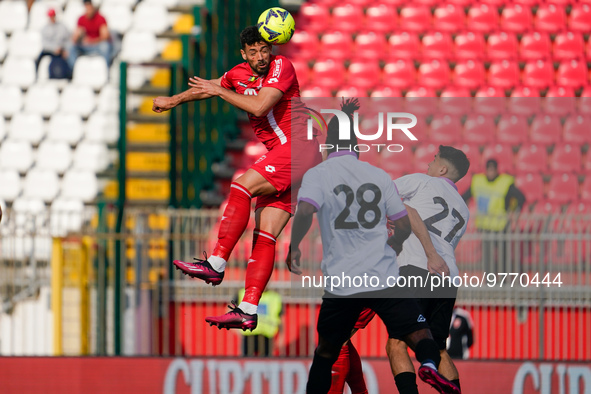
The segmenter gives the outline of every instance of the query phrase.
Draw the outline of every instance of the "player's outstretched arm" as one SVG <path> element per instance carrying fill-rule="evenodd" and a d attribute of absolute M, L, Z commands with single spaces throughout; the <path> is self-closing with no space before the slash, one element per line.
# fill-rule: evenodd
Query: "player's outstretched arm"
<path fill-rule="evenodd" d="M 417 211 L 413 208 L 405 204 L 411 225 L 412 231 L 417 237 L 421 243 L 425 251 L 428 262 L 428 270 L 433 274 L 442 274 L 449 275 L 449 269 L 445 261 L 437 252 L 433 244 L 427 228 Z"/>
<path fill-rule="evenodd" d="M 213 96 L 202 93 L 198 93 L 195 88 L 191 88 L 187 90 L 176 95 L 169 97 L 161 96 L 153 99 L 153 106 L 152 110 L 157 113 L 161 113 L 171 109 L 179 105 L 187 102 L 201 100 L 209 98 Z M 221 77 L 207 82 L 220 86 Z"/>
<path fill-rule="evenodd" d="M 299 245 L 311 227 L 313 219 L 313 215 L 316 211 L 316 207 L 308 202 L 300 201 L 298 205 L 292 226 L 291 242 L 290 247 L 286 261 L 289 270 L 296 274 L 301 274 L 301 270 L 299 268 L 299 262 L 301 254 L 299 249 Z"/>
<path fill-rule="evenodd" d="M 189 86 L 195 89 L 196 94 L 204 94 L 212 96 L 218 96 L 227 102 L 257 117 L 266 116 L 280 99 L 283 95 L 282 91 L 276 88 L 266 87 L 261 88 L 258 95 L 245 95 L 239 94 L 218 84 L 214 84 L 209 81 L 196 77 L 190 78 Z"/>

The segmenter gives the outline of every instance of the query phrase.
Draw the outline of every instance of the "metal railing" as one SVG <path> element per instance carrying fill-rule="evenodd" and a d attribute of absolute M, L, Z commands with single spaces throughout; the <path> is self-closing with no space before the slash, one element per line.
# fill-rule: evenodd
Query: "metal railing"
<path fill-rule="evenodd" d="M 122 355 L 239 355 L 243 353 L 243 339 L 239 332 L 211 329 L 203 320 L 205 316 L 225 313 L 227 305 L 243 286 L 247 260 L 251 252 L 252 225 L 239 242 L 228 264 L 223 285 L 215 288 L 187 278 L 172 269 L 172 259 L 190 259 L 214 248 L 219 215 L 218 210 L 128 209 L 122 213 L 122 232 L 116 233 L 118 208 L 108 206 L 99 211 L 90 208 L 81 215 L 46 211 L 35 213 L 4 212 L 0 248 L 0 293 L 2 309 L 0 315 L 0 355 L 32 354 L 117 354 L 115 344 L 119 341 Z M 488 275 L 495 274 L 496 284 L 488 280 L 483 286 L 461 287 L 457 303 L 473 313 L 477 338 L 472 357 L 505 359 L 526 358 L 583 360 L 591 357 L 591 228 L 591 217 L 567 215 L 520 215 L 504 233 L 483 233 L 470 226 L 456 252 L 460 273 L 480 277 L 485 270 Z M 273 339 L 270 354 L 281 356 L 310 356 L 316 343 L 315 324 L 320 298 L 294 298 L 291 277 L 284 263 L 289 243 L 289 229 L 278 239 L 275 268 L 269 287 L 283 296 L 282 326 L 277 337 Z M 380 322 L 373 322 L 353 340 L 363 356 L 382 356 L 386 332 Z M 498 271 L 527 276 L 528 285 L 500 286 Z M 315 261 L 320 262 L 320 249 L 315 226 L 305 247 L 313 251 Z M 550 285 L 532 283 L 535 273 L 540 283 L 548 273 Z M 575 346 L 570 345 L 574 336 L 581 339 Z M 116 302 L 120 302 L 121 315 L 117 314 Z M 114 264 L 120 252 L 121 266 Z M 498 262 L 501 255 L 507 256 L 502 265 Z M 119 269 L 120 289 L 115 281 Z M 559 273 L 561 285 L 553 283 Z M 122 297 L 114 297 L 119 289 Z"/>

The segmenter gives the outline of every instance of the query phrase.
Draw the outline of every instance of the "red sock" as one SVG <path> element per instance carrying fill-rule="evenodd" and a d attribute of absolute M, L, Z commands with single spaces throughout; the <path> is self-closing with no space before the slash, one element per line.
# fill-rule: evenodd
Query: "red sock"
<path fill-rule="evenodd" d="M 344 345 L 341 349 L 341 351 L 338 358 L 332 367 L 332 381 L 330 389 L 328 394 L 342 394 L 344 390 L 345 383 L 350 367 L 350 362 L 348 346 Z"/>
<path fill-rule="evenodd" d="M 220 225 L 217 242 L 212 255 L 220 257 L 227 261 L 233 249 L 246 228 L 250 217 L 251 199 L 251 193 L 244 187 L 234 182 L 231 185 L 230 195 L 228 203 L 224 211 Z"/>
<path fill-rule="evenodd" d="M 350 367 L 349 372 L 346 379 L 347 383 L 351 389 L 352 394 L 367 394 L 368 392 L 364 379 L 362 368 L 362 363 L 359 355 L 356 349 L 352 343 L 348 341 L 349 353 L 349 357 Z"/>
<path fill-rule="evenodd" d="M 275 237 L 269 233 L 255 228 L 253 235 L 253 250 L 247 266 L 245 284 L 245 294 L 243 298 L 243 302 L 247 302 L 254 305 L 258 305 L 261 296 L 271 276 L 273 270 L 274 264 L 276 241 Z"/>

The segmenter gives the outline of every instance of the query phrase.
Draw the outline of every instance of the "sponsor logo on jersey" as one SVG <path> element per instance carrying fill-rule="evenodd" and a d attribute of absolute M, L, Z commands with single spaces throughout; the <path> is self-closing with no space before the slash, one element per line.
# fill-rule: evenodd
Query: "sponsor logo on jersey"
<path fill-rule="evenodd" d="M 237 84 L 242 87 L 247 88 L 248 86 L 247 84 L 240 82 L 237 83 Z"/>
<path fill-rule="evenodd" d="M 282 59 L 275 59 L 275 67 L 273 72 L 272 77 L 277 78 L 280 76 L 282 68 Z"/>
<path fill-rule="evenodd" d="M 257 164 L 264 160 L 266 157 L 266 155 L 261 156 L 259 159 L 256 160 L 254 164 Z"/>
<path fill-rule="evenodd" d="M 274 173 L 276 171 L 275 167 L 271 165 L 267 165 L 266 167 L 265 165 L 265 170 L 270 173 Z"/>
<path fill-rule="evenodd" d="M 421 314 L 420 314 L 417 319 L 417 322 L 422 323 L 422 322 L 426 322 L 426 321 L 425 317 Z"/>
<path fill-rule="evenodd" d="M 257 95 L 257 91 L 256 90 L 252 88 L 249 88 L 245 90 L 243 94 L 246 95 L 255 95 L 255 96 Z"/>
<path fill-rule="evenodd" d="M 278 82 L 278 79 L 276 78 L 270 78 L 268 81 L 269 84 L 276 83 Z"/>

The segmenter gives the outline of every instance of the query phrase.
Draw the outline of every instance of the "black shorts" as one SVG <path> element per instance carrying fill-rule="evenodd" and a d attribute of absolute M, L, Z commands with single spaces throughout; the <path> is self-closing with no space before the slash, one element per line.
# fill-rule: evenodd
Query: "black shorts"
<path fill-rule="evenodd" d="M 446 343 L 448 336 L 456 298 L 449 298 L 449 296 L 457 294 L 457 288 L 435 289 L 430 293 L 428 297 L 422 298 L 416 298 L 423 314 L 426 318 L 434 339 L 441 350 L 446 349 Z M 410 265 L 400 267 L 400 275 L 404 276 L 419 275 L 425 277 L 429 271 Z M 416 294 L 420 297 L 420 292 Z"/>
<path fill-rule="evenodd" d="M 341 346 L 348 340 L 361 312 L 367 307 L 375 311 L 387 328 L 389 337 L 402 340 L 407 335 L 416 331 L 429 328 L 425 318 L 421 314 L 420 307 L 414 298 L 398 298 L 386 297 L 389 293 L 385 292 L 383 298 L 362 298 L 325 296 L 320 309 L 317 326 L 318 334 L 327 341 L 336 346 Z"/>

